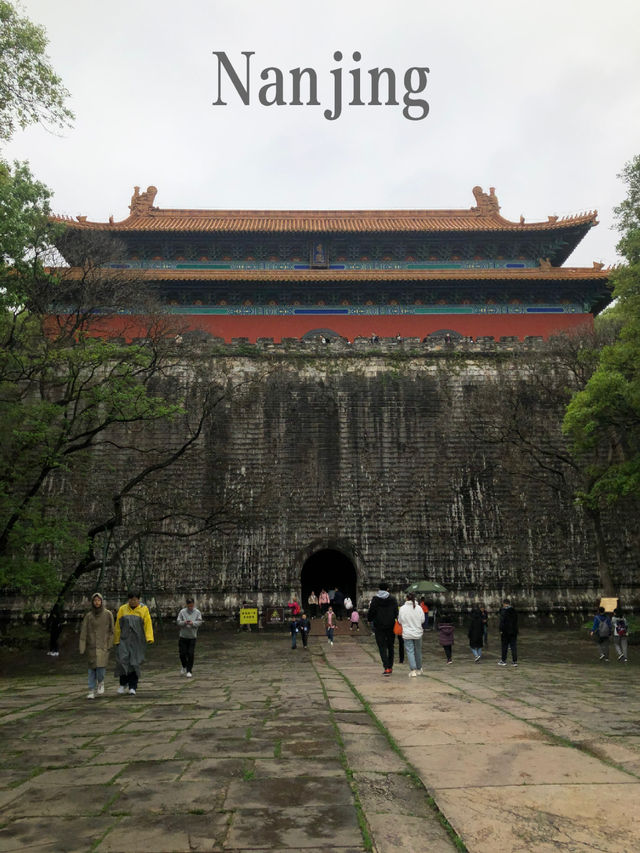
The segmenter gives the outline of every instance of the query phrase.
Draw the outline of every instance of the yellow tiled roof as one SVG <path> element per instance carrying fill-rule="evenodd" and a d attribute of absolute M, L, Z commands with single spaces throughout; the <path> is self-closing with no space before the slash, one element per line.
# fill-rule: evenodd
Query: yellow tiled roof
<path fill-rule="evenodd" d="M 300 270 L 229 270 L 193 269 L 187 270 L 165 269 L 146 269 L 114 270 L 112 274 L 130 278 L 161 282 L 199 281 L 204 282 L 224 281 L 299 282 L 341 282 L 376 281 L 405 282 L 450 280 L 455 281 L 490 280 L 526 281 L 531 280 L 607 280 L 611 271 L 603 269 L 599 263 L 592 268 L 562 267 L 545 267 L 521 269 L 443 269 L 421 270 L 334 270 L 322 269 Z"/>
<path fill-rule="evenodd" d="M 469 209 L 433 210 L 221 210 L 165 209 L 154 207 L 153 203 L 157 190 L 152 186 L 141 194 L 136 186 L 130 205 L 131 215 L 118 222 L 90 222 L 85 216 L 71 217 L 54 216 L 53 220 L 80 229 L 108 231 L 116 234 L 124 232 L 270 232 L 295 233 L 386 232 L 525 231 L 554 230 L 577 226 L 589 226 L 597 224 L 597 211 L 592 211 L 575 216 L 560 218 L 550 215 L 546 221 L 526 223 L 522 217 L 518 223 L 502 218 L 493 187 L 488 195 L 476 186 L 473 191 L 477 204 Z"/>

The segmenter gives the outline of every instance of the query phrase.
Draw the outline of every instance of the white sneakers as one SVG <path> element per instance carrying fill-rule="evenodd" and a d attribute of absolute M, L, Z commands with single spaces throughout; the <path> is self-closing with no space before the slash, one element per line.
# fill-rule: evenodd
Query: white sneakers
<path fill-rule="evenodd" d="M 136 690 L 132 688 L 129 689 L 129 694 L 132 695 L 136 695 Z"/>
<path fill-rule="evenodd" d="M 182 675 L 186 675 L 187 671 L 185 667 L 182 667 L 180 671 L 181 676 Z"/>
<path fill-rule="evenodd" d="M 97 694 L 99 695 L 103 695 L 105 690 L 104 686 L 104 682 L 99 682 L 97 686 Z"/>
<path fill-rule="evenodd" d="M 192 674 L 191 672 L 187 672 L 186 675 L 187 678 L 192 678 Z"/>
<path fill-rule="evenodd" d="M 93 700 L 95 697 L 94 691 L 89 691 L 86 698 L 90 700 Z"/>
<path fill-rule="evenodd" d="M 127 687 L 123 685 L 122 685 L 118 687 L 117 692 L 119 694 L 125 694 L 127 691 Z"/>

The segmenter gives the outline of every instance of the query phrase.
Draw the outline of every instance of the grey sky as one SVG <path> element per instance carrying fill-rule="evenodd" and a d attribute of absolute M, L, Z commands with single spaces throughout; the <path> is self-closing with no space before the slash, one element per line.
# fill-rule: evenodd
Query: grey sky
<path fill-rule="evenodd" d="M 567 262 L 587 266 L 593 261 L 616 262 L 612 208 L 625 194 L 616 174 L 640 149 L 640 5 L 637 0 L 537 0 L 536 4 L 506 0 L 397 0 L 393 3 L 376 0 L 250 0 L 110 0 L 105 4 L 76 0 L 22 0 L 22 10 L 49 32 L 51 60 L 71 93 L 76 125 L 59 137 L 35 127 L 17 135 L 3 153 L 10 158 L 28 159 L 37 177 L 52 187 L 56 212 L 98 220 L 125 218 L 133 186 L 157 185 L 156 206 L 172 208 L 467 208 L 474 204 L 472 186 L 495 187 L 504 217 L 531 221 L 598 208 L 600 223 Z M 401 102 L 403 73 L 410 66 L 429 66 L 429 114 L 423 121 L 407 121 L 400 106 L 346 106 L 338 121 L 328 122 L 321 113 L 332 103 L 330 69 L 342 66 L 347 81 L 354 49 L 362 53 L 361 69 L 387 66 L 395 69 Z M 319 72 L 321 106 L 261 106 L 254 95 L 247 107 L 227 85 L 229 107 L 211 106 L 218 90 L 214 50 L 226 51 L 236 68 L 243 68 L 240 51 L 254 50 L 254 68 L 311 66 Z M 336 49 L 346 56 L 340 64 L 332 59 Z"/>

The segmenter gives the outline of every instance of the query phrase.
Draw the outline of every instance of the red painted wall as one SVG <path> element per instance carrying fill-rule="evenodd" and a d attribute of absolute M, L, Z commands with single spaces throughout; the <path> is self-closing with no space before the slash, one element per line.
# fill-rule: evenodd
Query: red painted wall
<path fill-rule="evenodd" d="M 395 337 L 398 333 L 403 337 L 424 337 L 440 329 L 452 330 L 464 336 L 492 336 L 497 340 L 502 336 L 516 336 L 521 339 L 527 336 L 541 336 L 546 338 L 556 332 L 593 324 L 593 316 L 588 314 L 536 315 L 436 315 L 404 316 L 390 315 L 361 317 L 333 315 L 264 317 L 250 316 L 190 315 L 174 315 L 172 319 L 178 330 L 199 329 L 229 341 L 233 338 L 244 337 L 254 342 L 261 337 L 272 338 L 278 343 L 283 337 L 300 338 L 306 333 L 318 329 L 329 329 L 350 340 L 356 337 L 369 337 L 374 333 L 380 337 Z M 110 318 L 108 327 L 114 334 L 123 336 L 128 340 L 145 335 L 145 324 L 130 315 L 122 318 Z M 97 334 L 106 334 L 106 329 L 95 330 Z"/>

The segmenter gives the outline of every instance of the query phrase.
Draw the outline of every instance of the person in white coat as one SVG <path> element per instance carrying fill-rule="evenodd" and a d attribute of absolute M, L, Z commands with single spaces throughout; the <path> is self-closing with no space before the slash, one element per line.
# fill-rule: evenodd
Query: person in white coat
<path fill-rule="evenodd" d="M 416 603 L 413 593 L 407 593 L 405 602 L 399 610 L 398 620 L 402 627 L 402 634 L 406 655 L 410 668 L 409 677 L 415 677 L 423 674 L 422 665 L 422 645 L 424 613 L 420 605 Z"/>

